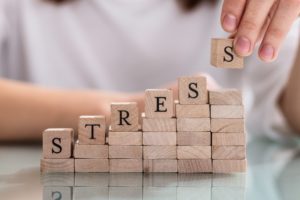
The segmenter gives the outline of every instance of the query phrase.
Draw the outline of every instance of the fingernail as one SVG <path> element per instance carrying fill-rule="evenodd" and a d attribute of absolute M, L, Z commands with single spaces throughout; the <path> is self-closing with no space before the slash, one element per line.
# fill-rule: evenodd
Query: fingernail
<path fill-rule="evenodd" d="M 250 52 L 251 44 L 250 40 L 245 37 L 241 36 L 243 37 L 238 37 L 235 44 L 235 50 L 238 54 L 242 56 L 246 56 Z"/>
<path fill-rule="evenodd" d="M 268 44 L 264 44 L 261 49 L 260 51 L 260 55 L 263 59 L 267 61 L 271 61 L 274 57 L 274 52 L 275 52 L 273 47 L 272 46 Z"/>
<path fill-rule="evenodd" d="M 237 26 L 237 20 L 235 16 L 231 14 L 226 14 L 223 19 L 223 27 L 225 30 L 226 31 L 232 32 L 235 31 L 235 30 Z"/>

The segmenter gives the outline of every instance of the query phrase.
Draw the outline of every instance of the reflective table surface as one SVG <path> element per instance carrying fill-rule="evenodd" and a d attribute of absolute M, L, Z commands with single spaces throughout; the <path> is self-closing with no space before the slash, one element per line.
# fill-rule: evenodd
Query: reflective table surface
<path fill-rule="evenodd" d="M 39 200 L 82 199 L 86 200 L 93 199 L 97 200 L 108 199 L 152 199 L 165 200 L 169 199 L 186 200 L 192 199 L 211 200 L 238 200 L 248 199 L 275 200 L 288 199 L 286 200 L 300 199 L 300 149 L 296 146 L 285 146 L 273 143 L 264 139 L 250 141 L 247 148 L 248 160 L 248 169 L 246 174 L 232 174 L 228 175 L 216 174 L 162 174 L 158 173 L 152 174 L 132 173 L 112 174 L 104 173 L 50 174 L 40 175 L 39 160 L 41 156 L 41 146 L 15 145 L 0 145 L 0 199 L 13 200 Z"/>

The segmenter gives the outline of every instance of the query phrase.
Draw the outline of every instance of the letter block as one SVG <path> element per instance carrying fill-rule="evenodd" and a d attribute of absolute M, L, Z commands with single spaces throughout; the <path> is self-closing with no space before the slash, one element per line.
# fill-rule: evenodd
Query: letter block
<path fill-rule="evenodd" d="M 207 82 L 206 77 L 200 76 L 196 76 L 198 77 L 181 77 L 178 79 L 179 91 L 179 103 L 182 104 L 188 105 L 189 104 L 207 104 L 208 100 Z"/>
<path fill-rule="evenodd" d="M 81 144 L 105 144 L 105 135 L 106 125 L 105 116 L 99 116 L 101 115 L 97 116 L 80 116 L 79 120 L 78 129 L 78 143 Z"/>
<path fill-rule="evenodd" d="M 174 116 L 174 106 L 173 95 L 173 91 L 168 89 L 147 89 L 145 93 L 145 117 L 148 118 L 170 118 Z"/>
<path fill-rule="evenodd" d="M 117 132 L 125 132 L 138 131 L 139 129 L 139 112 L 137 103 L 133 102 L 128 102 L 126 103 L 112 103 L 111 106 L 111 130 Z"/>
<path fill-rule="evenodd" d="M 65 128 L 58 128 L 54 129 L 46 129 L 43 133 L 43 158 L 50 159 L 56 159 L 54 158 L 62 159 L 66 159 L 71 157 L 72 156 L 73 138 L 73 129 Z"/>
<path fill-rule="evenodd" d="M 216 67 L 225 68 L 229 68 L 238 69 L 243 68 L 244 64 L 243 58 L 240 57 L 234 53 L 233 44 L 233 39 L 212 39 L 211 46 L 211 64 Z"/>

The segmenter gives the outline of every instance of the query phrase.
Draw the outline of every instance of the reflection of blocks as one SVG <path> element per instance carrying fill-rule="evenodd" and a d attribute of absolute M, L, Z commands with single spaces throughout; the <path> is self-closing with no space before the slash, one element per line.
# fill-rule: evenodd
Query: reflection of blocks
<path fill-rule="evenodd" d="M 62 200 L 72 200 L 72 187 L 62 187 L 54 186 L 48 187 L 48 186 L 43 188 L 43 200 L 64 199 Z"/>
<path fill-rule="evenodd" d="M 243 68 L 244 63 L 243 58 L 240 57 L 234 53 L 233 44 L 233 39 L 212 39 L 211 44 L 211 64 L 216 67 L 225 68 Z"/>
<path fill-rule="evenodd" d="M 78 127 L 78 140 L 74 145 L 72 129 L 46 129 L 43 135 L 43 157 L 41 161 L 41 172 L 88 172 L 92 173 L 105 172 L 127 172 L 136 173 L 143 172 L 147 173 L 158 172 L 169 174 L 176 173 L 227 173 L 244 172 L 246 168 L 246 144 L 244 110 L 241 93 L 235 89 L 207 91 L 206 77 L 199 76 L 197 77 L 183 77 L 178 79 L 179 89 L 179 101 L 173 101 L 173 91 L 168 89 L 154 89 L 146 90 L 145 107 L 145 113 L 141 114 L 138 110 L 138 104 L 133 102 L 111 104 L 110 130 L 106 133 L 106 126 L 105 116 L 80 116 Z M 94 182 L 87 185 L 94 186 Z"/>

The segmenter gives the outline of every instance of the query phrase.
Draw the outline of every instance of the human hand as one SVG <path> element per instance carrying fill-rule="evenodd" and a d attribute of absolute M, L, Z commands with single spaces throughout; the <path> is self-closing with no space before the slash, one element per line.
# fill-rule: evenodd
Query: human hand
<path fill-rule="evenodd" d="M 234 34 L 234 48 L 236 53 L 241 56 L 249 56 L 253 51 L 255 44 L 260 43 L 259 56 L 263 61 L 268 62 L 273 61 L 277 57 L 281 44 L 300 12 L 300 0 L 224 0 L 221 17 L 221 23 L 224 30 Z"/>

